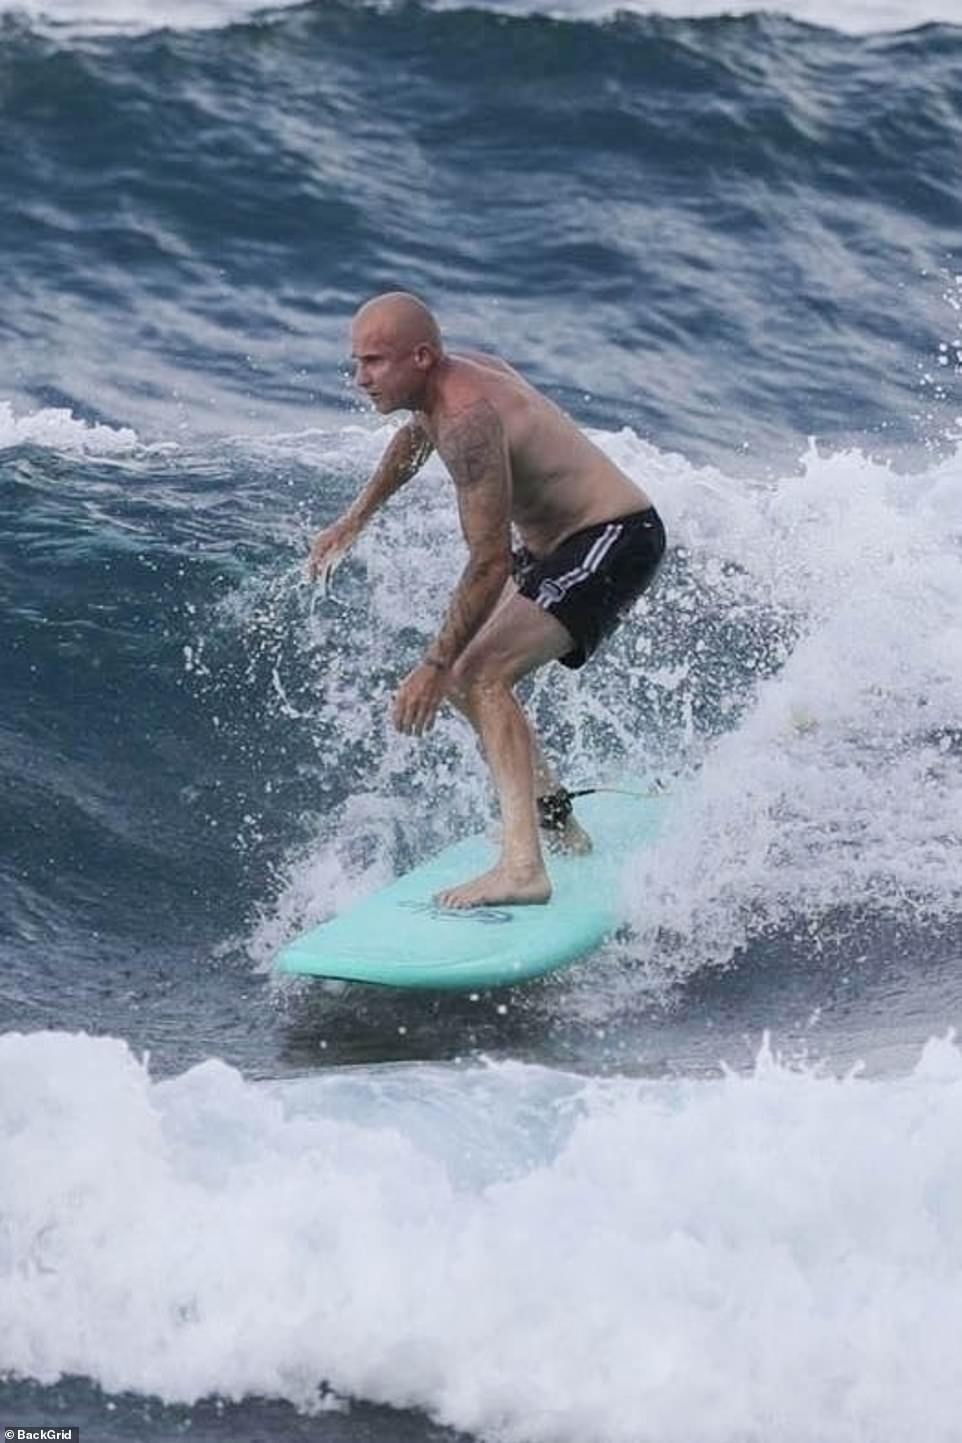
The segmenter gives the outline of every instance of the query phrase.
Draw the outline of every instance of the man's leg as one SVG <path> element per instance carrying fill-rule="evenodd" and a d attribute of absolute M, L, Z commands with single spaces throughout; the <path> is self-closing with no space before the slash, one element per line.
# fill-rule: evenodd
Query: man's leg
<path fill-rule="evenodd" d="M 451 699 L 475 727 L 497 791 L 502 821 L 501 855 L 494 868 L 482 876 L 438 894 L 437 902 L 452 907 L 547 901 L 551 890 L 541 852 L 535 804 L 536 747 L 527 721 L 512 689 L 523 676 L 568 652 L 573 642 L 562 624 L 531 601 L 515 594 L 506 596 L 456 664 L 448 691 Z"/>
<path fill-rule="evenodd" d="M 566 819 L 562 825 L 548 834 L 547 843 L 549 850 L 580 855 L 590 853 L 592 849 L 591 837 L 572 813 Z M 534 753 L 534 787 L 536 800 L 557 794 L 561 785 L 556 773 L 547 760 L 537 734 L 530 728 Z"/>

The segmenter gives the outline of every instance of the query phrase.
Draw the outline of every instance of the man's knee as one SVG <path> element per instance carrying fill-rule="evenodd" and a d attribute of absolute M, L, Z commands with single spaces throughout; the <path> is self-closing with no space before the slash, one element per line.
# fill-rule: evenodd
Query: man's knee
<path fill-rule="evenodd" d="M 503 669 L 496 664 L 492 658 L 480 652 L 476 653 L 469 647 L 455 663 L 449 674 L 447 692 L 451 701 L 463 711 L 472 711 L 487 698 L 509 688 Z"/>

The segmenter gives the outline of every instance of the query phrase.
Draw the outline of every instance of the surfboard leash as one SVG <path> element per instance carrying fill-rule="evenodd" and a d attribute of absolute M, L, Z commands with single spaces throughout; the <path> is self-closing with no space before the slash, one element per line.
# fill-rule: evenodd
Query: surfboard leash
<path fill-rule="evenodd" d="M 546 831 L 562 831 L 572 815 L 574 799 L 598 793 L 622 795 L 640 800 L 653 798 L 667 790 L 666 785 L 656 778 L 651 788 L 644 793 L 622 788 L 603 786 L 593 786 L 570 790 L 562 785 L 554 792 L 536 799 L 539 824 Z"/>

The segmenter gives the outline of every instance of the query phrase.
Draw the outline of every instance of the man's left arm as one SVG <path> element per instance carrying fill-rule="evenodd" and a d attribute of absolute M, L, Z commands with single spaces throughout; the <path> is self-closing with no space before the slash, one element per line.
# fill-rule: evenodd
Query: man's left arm
<path fill-rule="evenodd" d="M 451 600 L 441 631 L 425 657 L 430 664 L 450 669 L 494 609 L 511 571 L 510 532 L 510 471 L 502 423 L 495 408 L 482 399 L 458 415 L 439 439 L 439 450 L 455 484 L 462 530 L 469 549 L 468 561 Z"/>
<path fill-rule="evenodd" d="M 510 575 L 510 470 L 506 440 L 499 414 L 488 402 L 481 399 L 456 416 L 438 437 L 438 450 L 455 483 L 462 530 L 469 549 L 468 561 L 454 592 L 441 631 L 419 667 L 405 680 L 395 700 L 395 721 L 399 730 L 418 734 L 430 727 L 445 691 L 447 673 L 492 612 Z"/>

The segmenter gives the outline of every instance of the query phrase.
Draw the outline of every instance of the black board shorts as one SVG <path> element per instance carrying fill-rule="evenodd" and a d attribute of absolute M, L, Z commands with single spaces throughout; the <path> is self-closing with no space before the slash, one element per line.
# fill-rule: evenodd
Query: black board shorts
<path fill-rule="evenodd" d="M 523 546 L 514 552 L 512 573 L 520 594 L 552 614 L 572 637 L 573 649 L 559 659 L 568 668 L 579 669 L 618 625 L 636 600 L 650 585 L 660 565 L 666 547 L 665 529 L 654 507 L 591 526 L 570 535 L 550 554 L 539 558 Z"/>

